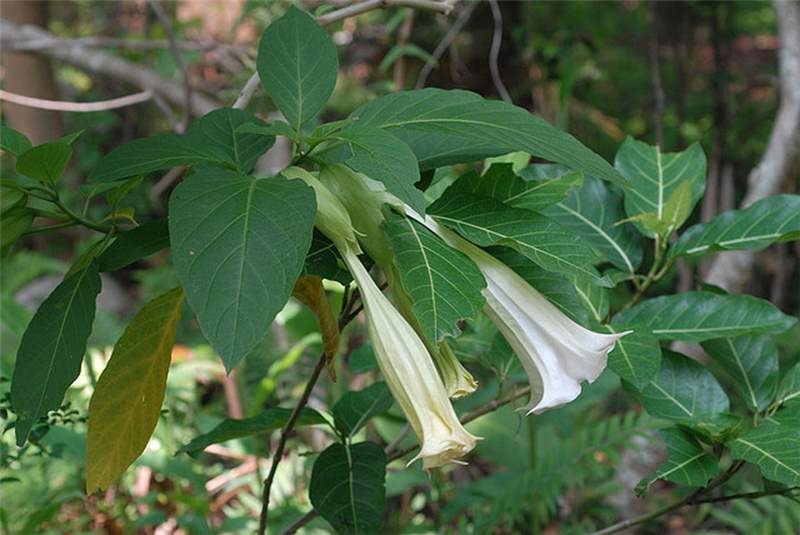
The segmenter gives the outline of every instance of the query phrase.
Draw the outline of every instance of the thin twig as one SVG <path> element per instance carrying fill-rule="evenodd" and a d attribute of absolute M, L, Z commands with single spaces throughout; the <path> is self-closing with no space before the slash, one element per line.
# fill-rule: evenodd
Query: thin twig
<path fill-rule="evenodd" d="M 282 457 L 290 434 L 303 409 L 307 403 L 315 385 L 323 370 L 327 359 L 325 352 L 323 351 L 308 381 L 301 397 L 281 433 L 278 445 L 272 456 L 272 463 L 267 477 L 263 482 L 262 505 L 260 516 L 258 534 L 265 535 L 268 521 L 269 503 L 272 484 Z"/>
<path fill-rule="evenodd" d="M 170 48 L 169 40 L 128 39 L 124 38 L 95 37 L 64 38 L 51 37 L 53 38 L 39 38 L 29 39 L 13 42 L 2 42 L 4 52 L 32 52 L 46 50 L 79 47 L 112 48 L 135 50 L 156 50 Z M 177 41 L 177 45 L 181 50 L 204 51 L 219 49 L 227 49 L 238 52 L 250 53 L 253 48 L 243 45 L 205 41 Z"/>
<path fill-rule="evenodd" d="M 181 106 L 185 106 L 185 89 L 182 84 L 162 77 L 150 69 L 94 48 L 82 46 L 74 46 L 61 48 L 45 49 L 36 52 L 93 73 L 98 73 L 118 81 L 132 84 L 144 90 L 150 90 L 172 103 Z M 54 35 L 39 27 L 31 25 L 19 25 L 0 18 L 0 43 L 38 39 L 53 39 Z M 192 108 L 197 115 L 202 115 L 221 106 L 216 100 L 199 93 L 195 92 L 192 98 Z"/>
<path fill-rule="evenodd" d="M 461 424 L 466 424 L 476 419 L 518 399 L 530 393 L 530 387 L 526 387 L 511 394 L 505 398 L 494 400 L 472 411 L 461 419 Z M 394 439 L 384 452 L 387 454 L 387 462 L 391 462 L 399 459 L 418 449 L 420 445 L 415 445 L 398 451 L 400 440 Z M 295 533 L 301 528 L 320 515 L 314 508 L 294 522 L 283 531 L 281 535 L 290 535 Z M 405 431 L 405 427 L 401 432 Z"/>
<path fill-rule="evenodd" d="M 177 67 L 181 73 L 184 84 L 185 103 L 184 105 L 186 113 L 182 126 L 181 134 L 187 130 L 193 116 L 192 99 L 192 90 L 190 77 L 182 56 L 170 17 L 167 14 L 158 0 L 149 0 L 150 6 L 162 25 L 167 36 L 169 44 L 169 48 L 175 60 Z"/>
<path fill-rule="evenodd" d="M 788 489 L 778 489 L 735 494 L 716 497 L 694 498 L 690 496 L 651 512 L 629 520 L 623 521 L 593 533 L 592 535 L 609 535 L 642 524 L 680 508 L 708 503 L 717 503 L 731 501 L 739 499 L 753 499 L 770 496 L 779 495 L 788 497 L 794 494 L 800 487 L 796 487 Z"/>
<path fill-rule="evenodd" d="M 434 50 L 432 56 L 435 62 L 425 62 L 420 72 L 415 85 L 417 89 L 424 88 L 428 77 L 439 60 L 455 39 L 459 34 L 468 21 L 479 2 L 474 2 L 466 5 L 459 14 L 456 20 Z"/>
<path fill-rule="evenodd" d="M 452 10 L 455 0 L 367 0 L 331 12 L 317 17 L 317 23 L 324 26 L 340 20 L 361 14 L 372 10 L 394 6 L 399 7 L 407 7 L 430 10 L 447 14 Z M 260 85 L 259 73 L 255 71 L 245 84 L 233 106 L 236 109 L 243 109 L 247 106 Z"/>
<path fill-rule="evenodd" d="M 298 402 L 281 432 L 277 448 L 272 455 L 272 463 L 268 474 L 263 483 L 262 500 L 262 506 L 260 514 L 258 534 L 264 535 L 268 524 L 269 504 L 272 485 L 289 437 L 303 409 L 307 404 L 314 387 L 327 363 L 327 353 L 323 350 Z M 346 287 L 339 318 L 339 330 L 343 329 L 352 317 L 351 310 L 356 300 L 355 295 L 349 292 L 349 286 Z"/>
<path fill-rule="evenodd" d="M 94 112 L 111 110 L 125 107 L 148 101 L 153 97 L 152 91 L 148 90 L 122 97 L 102 101 L 88 102 L 57 101 L 21 95 L 0 89 L 0 101 L 5 101 L 27 107 L 46 110 L 70 112 Z"/>
<path fill-rule="evenodd" d="M 490 71 L 493 83 L 501 98 L 508 103 L 513 103 L 513 100 L 502 80 L 499 70 L 498 61 L 503 35 L 503 28 L 502 13 L 498 4 L 497 0 L 490 0 L 489 2 L 494 22 L 494 29 L 489 58 Z"/>

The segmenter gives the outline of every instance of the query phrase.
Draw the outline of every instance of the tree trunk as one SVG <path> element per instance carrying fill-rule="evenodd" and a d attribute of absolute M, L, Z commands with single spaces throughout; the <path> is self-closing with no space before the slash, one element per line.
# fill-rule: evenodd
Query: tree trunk
<path fill-rule="evenodd" d="M 58 100 L 58 91 L 55 83 L 49 58 L 45 56 L 28 53 L 5 53 L 3 59 L 5 70 L 4 86 L 6 90 L 23 95 L 54 100 Z M 27 135 L 35 145 L 56 139 L 63 135 L 63 126 L 59 112 L 20 106 L 15 104 L 3 103 L 3 111 L 10 125 Z M 46 1 L 40 0 L 28 1 L 2 1 L 2 17 L 18 24 L 36 25 L 46 29 L 48 20 L 48 6 Z"/>
<path fill-rule="evenodd" d="M 751 172 L 748 178 L 748 189 L 741 207 L 746 207 L 759 200 L 779 193 L 783 185 L 793 178 L 797 178 L 800 159 L 800 2 L 775 0 L 774 7 L 776 14 L 780 47 L 778 51 L 781 99 L 778 113 L 769 138 L 767 148 L 760 162 Z M 718 254 L 711 266 L 706 281 L 732 292 L 742 292 L 750 276 L 755 256 L 753 251 L 732 251 Z"/>

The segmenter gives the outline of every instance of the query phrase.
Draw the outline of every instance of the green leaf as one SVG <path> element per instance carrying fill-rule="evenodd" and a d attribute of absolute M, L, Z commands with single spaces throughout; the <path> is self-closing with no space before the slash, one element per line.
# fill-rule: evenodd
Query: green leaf
<path fill-rule="evenodd" d="M 143 224 L 131 230 L 120 233 L 116 239 L 99 257 L 100 271 L 117 271 L 139 260 L 149 256 L 169 246 L 169 238 L 168 223 L 166 219 L 156 219 Z"/>
<path fill-rule="evenodd" d="M 657 339 L 644 329 L 638 329 L 618 340 L 614 348 L 608 355 L 608 367 L 621 378 L 630 383 L 640 390 L 658 373 L 661 365 L 662 355 L 661 347 Z M 604 326 L 611 334 L 624 331 L 618 327 Z"/>
<path fill-rule="evenodd" d="M 314 464 L 309 489 L 309 498 L 314 507 L 331 525 L 337 533 L 352 534 L 378 534 L 383 523 L 386 494 L 385 486 L 386 464 L 386 456 L 381 447 L 371 442 L 363 442 L 352 445 L 335 443 L 320 454 Z"/>
<path fill-rule="evenodd" d="M 286 14 L 266 28 L 260 42 L 257 61 L 257 68 L 263 86 L 294 129 L 299 132 L 302 125 L 317 114 L 323 107 L 332 93 L 336 82 L 338 67 L 337 51 L 328 33 L 320 27 L 312 17 L 294 7 L 290 7 Z"/>
<path fill-rule="evenodd" d="M 430 340 L 437 342 L 446 335 L 457 336 L 460 332 L 457 324 L 460 320 L 474 317 L 486 303 L 480 291 L 487 285 L 481 272 L 466 255 L 448 246 L 419 223 L 390 211 L 384 226 L 384 230 L 394 251 L 394 260 L 404 288 L 410 297 L 414 314 Z"/>
<path fill-rule="evenodd" d="M 33 147 L 20 154 L 17 158 L 16 168 L 19 173 L 48 184 L 56 184 L 72 156 L 72 149 L 69 144 L 58 142 L 52 142 Z"/>
<path fill-rule="evenodd" d="M 19 239 L 23 234 L 29 230 L 35 217 L 35 213 L 32 209 L 25 206 L 16 206 L 2 212 L 0 219 L 0 225 L 2 228 L 0 235 L 0 248 L 4 251 Z"/>
<path fill-rule="evenodd" d="M 785 408 L 758 426 L 727 443 L 731 450 L 732 457 L 750 462 L 758 466 L 765 478 L 790 486 L 796 486 L 800 485 L 800 431 L 800 421 L 797 417 L 798 406 Z"/>
<path fill-rule="evenodd" d="M 313 235 L 311 245 L 305 260 L 302 275 L 317 275 L 324 279 L 337 281 L 344 285 L 348 284 L 352 281 L 352 277 L 339 259 L 335 245 L 330 240 L 315 229 Z"/>
<path fill-rule="evenodd" d="M 493 199 L 452 192 L 443 196 L 429 207 L 428 211 L 444 224 L 457 230 L 462 236 L 480 246 L 503 245 L 512 247 L 545 269 L 580 279 L 587 279 L 599 284 L 609 286 L 609 281 L 602 277 L 593 266 L 597 258 L 595 252 L 572 233 L 566 231 L 540 214 L 522 209 L 509 207 Z"/>
<path fill-rule="evenodd" d="M 658 339 L 682 340 L 700 342 L 716 338 L 733 337 L 750 334 L 774 334 L 783 332 L 796 323 L 797 319 L 784 314 L 768 301 L 745 295 L 723 295 L 702 291 L 663 296 L 647 300 L 617 315 L 614 321 L 615 325 L 633 327 L 638 326 L 647 327 Z"/>
<path fill-rule="evenodd" d="M 451 164 L 475 161 L 516 151 L 524 151 L 533 155 L 612 182 L 623 182 L 621 176 L 604 160 L 570 135 L 555 128 L 542 119 L 521 108 L 498 101 L 486 100 L 474 93 L 466 91 L 429 88 L 389 94 L 366 104 L 352 113 L 350 117 L 362 126 L 371 126 L 387 130 L 408 144 L 416 155 L 422 170 L 433 169 Z"/>
<path fill-rule="evenodd" d="M 684 233 L 670 251 L 670 257 L 701 255 L 721 250 L 751 249 L 760 250 L 775 242 L 800 239 L 800 195 L 779 195 L 761 200 L 744 209 L 725 212 L 705 223 L 692 226 Z"/>
<path fill-rule="evenodd" d="M 297 133 L 292 129 L 290 125 L 283 121 L 277 120 L 265 125 L 261 125 L 254 123 L 247 123 L 237 128 L 236 132 L 240 134 L 255 134 L 267 136 L 273 136 L 282 135 L 291 139 L 295 139 L 297 137 Z"/>
<path fill-rule="evenodd" d="M 39 307 L 25 331 L 17 354 L 11 386 L 11 404 L 18 417 L 16 425 L 16 436 L 18 447 L 23 445 L 35 423 L 50 410 L 56 409 L 61 405 L 65 392 L 78 376 L 95 314 L 95 301 L 101 287 L 97 264 L 93 261 L 84 269 L 63 280 Z"/>
<path fill-rule="evenodd" d="M 23 134 L 12 128 L 2 125 L 0 125 L 0 149 L 7 151 L 16 156 L 18 156 L 31 148 L 32 144 L 28 138 Z"/>
<path fill-rule="evenodd" d="M 287 423 L 293 409 L 274 407 L 263 410 L 259 415 L 250 418 L 240 419 L 227 418 L 210 431 L 196 437 L 181 448 L 177 453 L 186 453 L 193 456 L 200 452 L 210 445 L 248 436 L 272 432 L 283 427 Z M 327 422 L 318 412 L 306 407 L 301 412 L 295 425 L 296 427 L 323 424 Z"/>
<path fill-rule="evenodd" d="M 618 224 L 624 218 L 621 197 L 611 192 L 603 182 L 593 177 L 585 177 L 582 187 L 572 191 L 566 199 L 547 209 L 543 213 L 566 229 L 572 231 L 594 247 L 602 256 L 616 267 L 630 274 L 635 273 L 642 260 L 643 253 L 639 236 L 631 224 Z"/>
<path fill-rule="evenodd" d="M 602 321 L 608 311 L 608 297 L 606 289 L 592 284 L 586 284 L 579 290 L 574 284 L 558 273 L 545 270 L 534 263 L 529 259 L 516 251 L 506 247 L 490 247 L 487 251 L 514 271 L 568 316 L 582 325 L 587 326 L 593 321 Z"/>
<path fill-rule="evenodd" d="M 218 165 L 232 167 L 246 173 L 252 171 L 256 161 L 274 142 L 274 137 L 236 132 L 243 124 L 266 125 L 261 120 L 250 114 L 236 109 L 222 108 L 213 111 L 196 121 L 185 135 L 165 134 L 135 140 L 117 148 L 101 159 L 89 175 L 88 181 L 93 183 L 114 181 L 179 166 L 204 165 Z"/>
<path fill-rule="evenodd" d="M 681 226 L 690 214 L 691 204 L 691 184 L 687 181 L 683 181 L 671 194 L 664 206 L 662 215 L 660 217 L 654 212 L 644 213 L 631 217 L 626 220 L 638 223 L 648 232 L 654 235 L 658 235 L 665 239 Z"/>
<path fill-rule="evenodd" d="M 636 493 L 640 496 L 647 492 L 652 483 L 661 479 L 684 485 L 695 487 L 703 487 L 713 478 L 719 474 L 719 468 L 718 459 L 705 451 L 700 443 L 690 434 L 678 428 L 670 428 L 659 431 L 666 443 L 668 456 L 666 462 L 660 466 L 652 476 L 641 481 L 636 488 Z"/>
<path fill-rule="evenodd" d="M 766 408 L 773 399 L 776 391 L 778 375 L 778 353 L 775 345 L 771 337 L 762 335 L 720 339 L 707 341 L 702 344 L 705 351 L 715 360 L 719 363 L 721 368 L 732 381 L 741 397 L 752 412 L 758 412 Z"/>
<path fill-rule="evenodd" d="M 187 301 L 196 314 L 203 333 L 222 358 L 229 371 L 263 339 L 270 323 L 289 298 L 311 242 L 316 206 L 313 190 L 297 179 L 288 181 L 280 177 L 255 179 L 224 169 L 202 168 L 183 181 L 171 195 L 169 210 L 169 230 L 174 266 L 186 293 Z"/>
<path fill-rule="evenodd" d="M 89 405 L 86 486 L 87 493 L 108 488 L 143 452 L 157 424 L 163 403 L 175 334 L 180 320 L 183 300 L 183 289 L 176 288 L 156 298 L 143 307 L 132 320 L 115 346 L 110 359 L 98 381 Z"/>
<path fill-rule="evenodd" d="M 729 399 L 722 388 L 710 372 L 697 362 L 683 355 L 665 350 L 658 373 L 640 392 L 636 393 L 645 409 L 653 416 L 681 422 L 701 422 L 711 419 L 729 410 Z"/>
<path fill-rule="evenodd" d="M 255 134 L 239 133 L 238 129 L 247 124 L 262 126 L 266 124 L 253 115 L 238 109 L 228 108 L 220 108 L 209 113 L 193 123 L 187 132 L 186 136 L 192 144 L 205 152 L 217 162 L 226 165 L 231 165 L 242 173 L 248 173 L 252 172 L 258 159 L 274 142 L 274 137 Z"/>
<path fill-rule="evenodd" d="M 582 173 L 565 171 L 565 174 L 551 178 L 522 178 L 514 173 L 512 163 L 494 163 L 483 175 L 479 175 L 473 171 L 463 175 L 448 188 L 447 192 L 457 192 L 492 198 L 514 207 L 537 211 L 541 210 L 562 200 L 573 187 L 580 185 L 583 179 Z"/>
<path fill-rule="evenodd" d="M 790 369 L 782 379 L 779 386 L 776 402 L 781 404 L 800 397 L 800 363 L 797 363 Z"/>
<path fill-rule="evenodd" d="M 335 404 L 332 410 L 336 427 L 345 437 L 352 436 L 371 418 L 389 410 L 393 403 L 393 397 L 385 383 L 379 382 L 358 391 L 349 391 Z"/>
<path fill-rule="evenodd" d="M 667 223 L 674 218 L 677 224 L 680 215 L 684 213 L 688 215 L 705 191 L 706 171 L 706 158 L 699 144 L 695 143 L 684 151 L 676 153 L 662 153 L 658 146 L 652 146 L 628 137 L 618 151 L 615 161 L 615 167 L 627 180 L 627 184 L 623 186 L 625 197 L 625 209 L 628 216 L 634 218 L 643 214 L 652 214 L 656 221 Z M 671 207 L 667 207 L 667 202 L 684 181 L 689 182 L 690 194 L 688 198 L 682 195 L 674 200 Z"/>
<path fill-rule="evenodd" d="M 335 137 L 348 141 L 353 154 L 346 161 L 347 165 L 353 169 L 383 183 L 388 192 L 392 193 L 420 213 L 424 213 L 425 205 L 423 193 L 413 185 L 420 180 L 418 165 L 415 155 L 404 142 L 383 129 L 360 127 L 347 128 L 338 133 Z"/>

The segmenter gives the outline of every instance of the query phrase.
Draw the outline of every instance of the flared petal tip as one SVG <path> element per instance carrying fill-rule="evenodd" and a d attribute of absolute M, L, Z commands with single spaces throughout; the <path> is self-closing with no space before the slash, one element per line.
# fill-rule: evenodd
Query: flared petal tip
<path fill-rule="evenodd" d="M 458 441 L 454 440 L 446 440 L 433 445 L 429 444 L 423 445 L 422 449 L 413 459 L 408 462 L 406 466 L 409 466 L 418 460 L 422 458 L 424 470 L 436 468 L 452 463 L 465 465 L 466 462 L 459 460 L 468 454 L 475 446 L 477 441 L 483 439 L 464 431 Z"/>

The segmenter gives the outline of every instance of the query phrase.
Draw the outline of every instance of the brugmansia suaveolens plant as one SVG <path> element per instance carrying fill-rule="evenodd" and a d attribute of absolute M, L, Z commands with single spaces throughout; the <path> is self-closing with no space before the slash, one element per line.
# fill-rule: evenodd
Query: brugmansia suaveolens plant
<path fill-rule="evenodd" d="M 354 443 L 366 421 L 390 409 L 392 397 L 416 436 L 423 467 L 430 470 L 467 459 L 479 439 L 466 429 L 451 401 L 506 382 L 529 382 L 528 414 L 570 403 L 608 367 L 648 413 L 670 423 L 664 434 L 670 458 L 639 490 L 659 478 L 698 488 L 749 461 L 780 491 L 800 486 L 800 426 L 792 405 L 800 398 L 800 365 L 780 377 L 777 351 L 771 338 L 797 323 L 767 301 L 714 289 L 648 298 L 650 286 L 673 271 L 674 262 L 727 250 L 759 248 L 800 237 L 800 196 L 779 195 L 682 230 L 705 190 L 706 159 L 698 144 L 674 154 L 629 138 L 620 147 L 613 166 L 572 137 L 525 110 L 464 91 L 425 89 L 388 94 L 365 104 L 340 121 L 320 124 L 318 118 L 336 85 L 338 54 L 327 33 L 307 14 L 292 7 L 262 35 L 257 63 L 263 87 L 287 120 L 268 124 L 243 109 L 220 108 L 195 121 L 185 134 L 165 134 L 124 144 L 102 158 L 89 175 L 87 197 L 104 193 L 110 211 L 101 221 L 74 212 L 62 199 L 59 178 L 71 156 L 72 137 L 35 147 L 19 132 L 3 127 L 0 148 L 16 157 L 17 179 L 2 181 L 3 255 L 43 216 L 90 228 L 99 235 L 31 318 L 18 348 L 10 393 L 17 445 L 37 440 L 80 372 L 104 272 L 117 271 L 168 246 L 180 286 L 144 305 L 118 341 L 88 405 L 87 491 L 112 485 L 144 450 L 160 416 L 172 347 L 183 312 L 190 311 L 229 372 L 263 340 L 273 320 L 294 293 L 320 320 L 327 358 L 333 368 L 339 331 L 324 288 L 345 294 L 339 325 L 354 318 L 348 306 L 360 302 L 383 384 L 348 393 L 332 409 L 332 421 L 306 407 L 290 421 L 288 408 L 264 408 L 262 432 L 283 426 L 331 423 L 337 442 L 316 457 L 309 488 L 310 503 L 339 531 L 380 532 L 387 458 L 382 446 L 367 440 Z M 168 218 L 137 223 L 133 209 L 119 204 L 151 174 L 179 165 L 189 170 L 170 196 Z M 489 366 L 463 348 L 471 327 L 485 313 L 522 365 L 521 378 L 508 363 Z M 677 340 L 698 343 L 730 374 L 728 382 L 744 410 L 732 412 L 728 394 L 705 367 L 661 346 Z M 255 165 L 280 134 L 294 143 L 292 165 L 273 176 L 263 176 Z M 244 422 L 226 421 L 225 430 L 199 436 L 180 451 L 195 452 L 216 441 L 247 434 Z M 335 492 L 342 479 L 350 482 L 351 493 Z"/>

